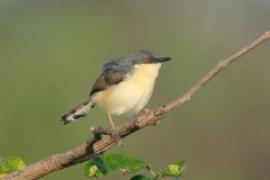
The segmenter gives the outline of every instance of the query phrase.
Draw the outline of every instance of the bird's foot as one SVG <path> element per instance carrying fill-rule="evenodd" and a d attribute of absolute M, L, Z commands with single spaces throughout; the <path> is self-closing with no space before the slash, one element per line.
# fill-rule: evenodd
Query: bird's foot
<path fill-rule="evenodd" d="M 123 140 L 122 142 L 121 136 L 119 132 L 119 129 L 118 128 L 110 129 L 105 128 L 101 127 L 91 127 L 90 130 L 96 137 L 100 137 L 102 135 L 107 135 L 111 137 L 112 138 L 114 142 L 120 146 L 124 145 L 123 144 Z"/>
<path fill-rule="evenodd" d="M 121 136 L 119 132 L 119 129 L 117 128 L 113 129 L 112 130 L 111 138 L 115 141 L 114 142 L 120 146 L 123 146 L 123 142 L 121 138 Z"/>
<path fill-rule="evenodd" d="M 147 113 L 151 111 L 151 110 L 147 108 L 143 108 L 142 111 L 145 113 Z"/>

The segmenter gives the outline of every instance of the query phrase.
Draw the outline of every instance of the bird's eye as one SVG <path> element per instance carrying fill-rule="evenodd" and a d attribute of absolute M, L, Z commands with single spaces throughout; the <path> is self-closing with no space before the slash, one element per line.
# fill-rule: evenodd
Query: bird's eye
<path fill-rule="evenodd" d="M 144 58 L 143 61 L 144 64 L 149 64 L 150 63 L 150 59 L 148 58 Z"/>

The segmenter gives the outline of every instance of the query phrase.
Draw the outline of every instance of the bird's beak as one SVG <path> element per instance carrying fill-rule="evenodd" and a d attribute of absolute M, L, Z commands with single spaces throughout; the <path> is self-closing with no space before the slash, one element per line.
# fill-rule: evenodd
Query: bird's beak
<path fill-rule="evenodd" d="M 154 57 L 151 59 L 151 63 L 161 63 L 171 60 L 171 58 L 169 57 Z"/>

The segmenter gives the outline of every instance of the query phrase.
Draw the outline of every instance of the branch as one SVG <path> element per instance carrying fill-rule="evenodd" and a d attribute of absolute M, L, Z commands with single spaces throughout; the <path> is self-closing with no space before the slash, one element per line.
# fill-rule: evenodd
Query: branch
<path fill-rule="evenodd" d="M 111 148 L 115 144 L 111 136 L 105 134 L 111 134 L 108 130 L 100 128 L 93 128 L 92 131 L 95 132 L 95 137 L 72 149 L 64 153 L 58 154 L 53 155 L 44 160 L 39 161 L 30 165 L 19 171 L 10 174 L 4 177 L 3 180 L 11 180 L 37 179 L 41 177 L 45 176 L 53 172 L 88 160 L 91 156 L 95 154 L 99 154 L 104 152 Z M 242 56 L 258 46 L 264 42 L 270 39 L 270 31 L 267 31 L 251 43 L 234 54 L 227 58 L 221 60 L 212 68 L 197 82 L 187 91 L 181 96 L 155 109 L 144 115 L 143 115 L 119 128 L 119 133 L 121 136 L 123 138 L 139 130 L 148 126 L 155 125 L 163 118 L 166 113 L 190 100 L 197 92 L 200 89 L 208 82 L 218 73 L 231 63 L 235 62 L 237 60 Z M 104 132 L 101 134 L 96 132 Z"/>

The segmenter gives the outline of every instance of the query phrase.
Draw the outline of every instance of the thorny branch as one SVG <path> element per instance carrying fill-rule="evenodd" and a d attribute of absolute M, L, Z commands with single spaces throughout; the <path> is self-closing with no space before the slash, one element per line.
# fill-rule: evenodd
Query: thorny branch
<path fill-rule="evenodd" d="M 30 165 L 19 171 L 10 174 L 4 177 L 3 180 L 28 180 L 37 179 L 41 177 L 45 176 L 53 172 L 85 161 L 95 154 L 99 154 L 104 152 L 111 148 L 115 144 L 113 140 L 110 136 L 105 134 L 111 134 L 111 131 L 101 128 L 93 128 L 92 131 L 95 135 L 95 137 L 72 149 L 64 153 L 56 154 L 51 156 L 46 159 L 37 162 Z M 187 91 L 181 96 L 171 101 L 166 104 L 159 107 L 143 115 L 119 128 L 119 132 L 122 138 L 123 138 L 139 130 L 148 126 L 155 125 L 159 122 L 164 115 L 170 111 L 178 106 L 180 106 L 188 101 L 208 82 L 218 73 L 231 63 L 235 62 L 242 56 L 258 46 L 264 42 L 268 41 L 270 38 L 270 31 L 267 31 L 255 40 L 248 45 L 229 57 L 221 60 L 213 67 L 197 82 Z"/>

